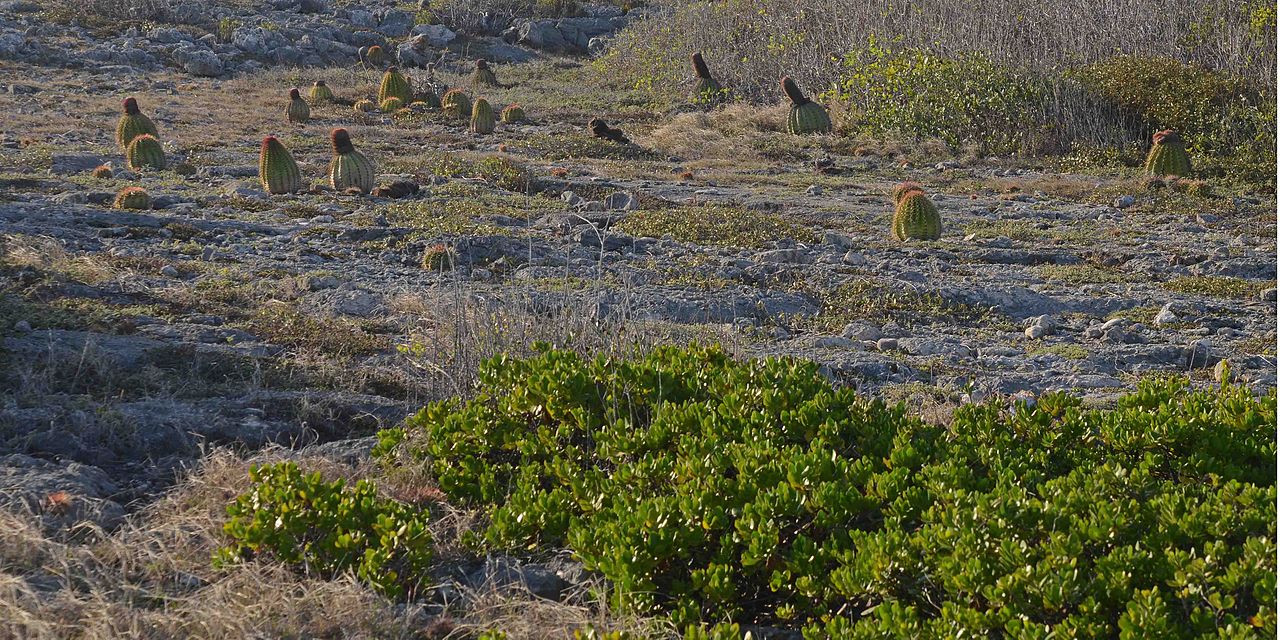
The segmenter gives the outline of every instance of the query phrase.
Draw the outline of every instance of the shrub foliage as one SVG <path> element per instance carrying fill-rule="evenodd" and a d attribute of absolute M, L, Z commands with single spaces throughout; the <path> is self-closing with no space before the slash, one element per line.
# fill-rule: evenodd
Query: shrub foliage
<path fill-rule="evenodd" d="M 425 576 L 432 556 L 431 537 L 426 527 L 427 517 L 408 505 L 378 497 L 374 485 L 363 480 L 348 488 L 341 479 L 326 483 L 318 472 L 304 475 L 295 463 L 287 462 L 252 468 L 249 474 L 254 486 L 226 508 L 230 518 L 223 529 L 232 542 L 218 551 L 214 561 L 222 565 L 261 555 L 278 560 L 304 573 L 329 578 L 350 571 L 367 584 L 392 597 L 402 596 Z"/>
<path fill-rule="evenodd" d="M 614 605 L 631 611 L 670 614 L 676 623 L 763 623 L 805 630 L 806 637 L 1255 637 L 1273 637 L 1276 630 L 1275 391 L 1260 399 L 1241 387 L 1196 391 L 1180 381 L 1148 381 L 1111 410 L 1088 410 L 1066 394 L 1048 394 L 1032 406 L 973 405 L 959 409 L 950 428 L 926 424 L 895 407 L 830 386 L 813 363 L 779 360 L 737 363 L 717 348 L 660 348 L 639 360 L 586 359 L 545 346 L 531 359 L 496 358 L 484 366 L 477 397 L 430 404 L 400 429 L 383 432 L 377 455 L 427 467 L 450 499 L 488 509 L 487 545 L 511 551 L 569 547 L 586 565 L 611 580 Z"/>

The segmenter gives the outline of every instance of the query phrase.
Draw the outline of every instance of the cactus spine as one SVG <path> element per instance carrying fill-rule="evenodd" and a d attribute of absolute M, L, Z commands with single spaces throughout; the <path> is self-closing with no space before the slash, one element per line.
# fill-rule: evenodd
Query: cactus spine
<path fill-rule="evenodd" d="M 330 183 L 335 190 L 344 191 L 355 188 L 364 193 L 368 193 L 374 188 L 375 166 L 364 155 L 354 149 L 349 134 L 345 129 L 337 128 L 330 133 L 334 154 L 330 167 Z"/>
<path fill-rule="evenodd" d="M 136 171 L 145 168 L 164 169 L 166 165 L 165 154 L 159 141 L 153 136 L 149 134 L 142 134 L 131 140 L 126 153 L 126 158 L 129 168 Z"/>
<path fill-rule="evenodd" d="M 275 136 L 268 136 L 263 139 L 261 146 L 259 164 L 259 173 L 261 184 L 266 192 L 272 194 L 293 193 L 302 190 L 302 180 L 299 167 L 287 149 Z"/>
<path fill-rule="evenodd" d="M 402 108 L 404 104 L 400 98 L 394 97 L 389 97 L 383 100 L 379 106 L 380 110 L 386 113 L 392 113 Z"/>
<path fill-rule="evenodd" d="M 287 121 L 295 123 L 306 123 L 310 117 L 310 108 L 306 101 L 302 99 L 298 89 L 294 88 L 289 90 L 289 102 L 286 111 Z"/>
<path fill-rule="evenodd" d="M 474 104 L 471 119 L 471 131 L 477 134 L 489 134 L 493 132 L 495 127 L 495 118 L 492 107 L 486 99 L 482 98 L 478 98 Z"/>
<path fill-rule="evenodd" d="M 130 186 L 122 189 L 118 192 L 113 203 L 113 208 L 118 209 L 141 210 L 147 210 L 152 208 L 152 201 L 149 195 L 142 187 Z"/>
<path fill-rule="evenodd" d="M 130 143 L 137 135 L 148 134 L 158 136 L 157 130 L 152 120 L 140 111 L 135 98 L 130 97 L 123 101 L 123 114 L 118 123 L 116 131 L 116 140 L 122 151 L 127 150 Z"/>
<path fill-rule="evenodd" d="M 808 99 L 790 77 L 784 77 L 782 81 L 782 90 L 792 103 L 787 122 L 787 131 L 793 134 L 825 133 L 832 131 L 832 125 L 829 117 L 824 107 Z"/>
<path fill-rule="evenodd" d="M 315 105 L 332 102 L 335 100 L 335 96 L 323 80 L 317 80 L 309 92 L 309 101 Z"/>
<path fill-rule="evenodd" d="M 472 106 L 470 98 L 463 92 L 459 89 L 451 89 L 445 93 L 441 100 L 442 110 L 449 116 L 460 119 L 466 119 L 472 112 Z"/>
<path fill-rule="evenodd" d="M 526 120 L 525 112 L 519 104 L 512 104 L 503 109 L 501 113 L 501 120 L 505 123 L 513 123 L 522 122 Z"/>
<path fill-rule="evenodd" d="M 387 69 L 382 78 L 378 94 L 378 103 L 383 103 L 389 98 L 398 98 L 402 105 L 407 104 L 412 100 L 413 94 L 409 81 L 395 66 Z"/>
<path fill-rule="evenodd" d="M 480 86 L 495 87 L 499 86 L 495 73 L 488 65 L 487 61 L 483 59 L 478 59 L 475 63 L 475 68 L 471 77 L 471 82 L 473 87 Z"/>
<path fill-rule="evenodd" d="M 1153 145 L 1147 157 L 1145 164 L 1145 169 L 1147 173 L 1157 176 L 1164 176 L 1171 175 L 1181 177 L 1185 177 L 1191 174 L 1191 163 L 1180 135 L 1174 130 L 1164 130 L 1154 133 L 1153 138 Z"/>
<path fill-rule="evenodd" d="M 691 60 L 697 80 L 694 93 L 694 101 L 701 103 L 715 103 L 723 100 L 725 92 L 718 82 L 712 78 L 701 53 L 697 52 L 691 55 Z"/>
<path fill-rule="evenodd" d="M 894 188 L 895 209 L 892 224 L 892 235 L 901 242 L 909 239 L 922 240 L 938 240 L 941 236 L 941 219 L 936 207 L 919 186 L 913 183 L 903 183 Z"/>

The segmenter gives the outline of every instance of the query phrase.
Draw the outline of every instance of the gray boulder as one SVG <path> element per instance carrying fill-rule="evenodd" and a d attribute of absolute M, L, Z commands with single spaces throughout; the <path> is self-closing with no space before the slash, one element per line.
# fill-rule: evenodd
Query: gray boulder
<path fill-rule="evenodd" d="M 213 51 L 207 49 L 187 48 L 175 51 L 174 58 L 185 71 L 193 75 L 205 77 L 216 77 L 222 75 L 225 69 L 223 62 Z"/>

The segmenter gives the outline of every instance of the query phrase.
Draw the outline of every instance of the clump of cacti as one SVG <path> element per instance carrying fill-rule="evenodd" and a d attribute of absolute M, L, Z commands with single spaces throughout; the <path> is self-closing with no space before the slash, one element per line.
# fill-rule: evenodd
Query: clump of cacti
<path fill-rule="evenodd" d="M 402 104 L 407 104 L 413 99 L 413 92 L 409 81 L 394 65 L 384 73 L 379 87 L 378 100 L 380 104 L 393 97 L 399 99 Z"/>
<path fill-rule="evenodd" d="M 310 117 L 310 108 L 307 102 L 301 98 L 300 92 L 296 87 L 289 90 L 289 102 L 286 111 L 287 121 L 295 123 L 306 123 Z"/>
<path fill-rule="evenodd" d="M 368 193 L 374 188 L 375 170 L 373 163 L 353 147 L 349 134 L 345 129 L 338 128 L 331 131 L 331 139 L 334 155 L 330 168 L 330 184 L 337 191 L 358 190 L 362 193 Z"/>
<path fill-rule="evenodd" d="M 499 86 L 495 73 L 489 66 L 486 60 L 482 59 L 478 59 L 475 63 L 475 68 L 471 77 L 472 87 L 479 86 L 495 87 Z"/>
<path fill-rule="evenodd" d="M 725 93 L 720 84 L 712 78 L 701 52 L 691 54 L 691 60 L 697 81 L 694 90 L 694 101 L 701 103 L 715 103 L 723 100 Z"/>
<path fill-rule="evenodd" d="M 941 222 L 938 210 L 919 185 L 912 183 L 901 183 L 893 189 L 895 208 L 892 224 L 892 235 L 900 241 L 913 240 L 938 240 L 941 236 Z"/>
<path fill-rule="evenodd" d="M 142 134 L 137 136 L 130 142 L 126 152 L 126 158 L 129 169 L 136 171 L 145 168 L 162 169 L 166 168 L 166 160 L 163 148 L 158 140 L 152 134 Z"/>
<path fill-rule="evenodd" d="M 114 178 L 114 173 L 111 167 L 107 164 L 103 164 L 93 169 L 92 176 L 97 179 L 102 179 L 104 180 Z"/>
<path fill-rule="evenodd" d="M 298 165 L 286 147 L 274 136 L 268 136 L 262 139 L 259 162 L 259 176 L 263 188 L 267 193 L 274 194 L 294 193 L 302 189 L 302 178 Z"/>
<path fill-rule="evenodd" d="M 511 104 L 504 108 L 501 113 L 501 120 L 505 123 L 516 123 L 526 121 L 526 116 L 524 110 L 519 104 Z"/>
<path fill-rule="evenodd" d="M 148 193 L 142 187 L 134 186 L 122 188 L 117 194 L 113 203 L 113 208 L 117 209 L 140 210 L 147 210 L 152 208 L 152 200 Z"/>
<path fill-rule="evenodd" d="M 472 112 L 472 106 L 470 98 L 460 89 L 451 89 L 445 93 L 441 100 L 441 107 L 443 112 L 453 118 L 462 119 L 468 118 Z"/>
<path fill-rule="evenodd" d="M 1146 172 L 1152 175 L 1159 176 L 1171 175 L 1181 177 L 1189 176 L 1191 172 L 1190 159 L 1180 135 L 1175 130 L 1164 130 L 1155 133 L 1152 138 L 1153 144 L 1145 163 Z"/>
<path fill-rule="evenodd" d="M 146 134 L 158 136 L 157 130 L 152 120 L 140 111 L 135 98 L 129 97 L 123 101 L 123 114 L 118 123 L 116 130 L 116 142 L 122 150 L 126 150 L 133 139 L 139 135 Z"/>
<path fill-rule="evenodd" d="M 588 122 L 588 129 L 594 137 L 628 145 L 631 141 L 625 135 L 623 131 L 609 126 L 606 121 L 595 117 Z"/>
<path fill-rule="evenodd" d="M 400 98 L 396 97 L 388 97 L 380 103 L 379 108 L 385 113 L 391 113 L 403 108 L 404 104 Z"/>
<path fill-rule="evenodd" d="M 832 123 L 824 107 L 806 97 L 795 82 L 789 77 L 784 77 L 781 84 L 783 91 L 792 103 L 786 126 L 788 132 L 794 134 L 826 133 L 832 131 Z"/>
<path fill-rule="evenodd" d="M 318 105 L 335 101 L 335 96 L 323 80 L 316 80 L 309 92 L 309 99 L 312 104 Z"/>
<path fill-rule="evenodd" d="M 489 134 L 493 132 L 496 124 L 492 107 L 486 99 L 482 98 L 478 98 L 474 104 L 471 119 L 471 131 L 478 134 Z"/>
<path fill-rule="evenodd" d="M 365 113 L 373 111 L 376 106 L 370 99 L 360 99 L 353 104 L 353 108 L 356 112 Z"/>
<path fill-rule="evenodd" d="M 383 67 L 386 63 L 386 56 L 384 51 L 380 45 L 373 45 L 366 47 L 361 47 L 358 52 L 359 59 L 362 64 L 368 68 L 379 69 Z"/>

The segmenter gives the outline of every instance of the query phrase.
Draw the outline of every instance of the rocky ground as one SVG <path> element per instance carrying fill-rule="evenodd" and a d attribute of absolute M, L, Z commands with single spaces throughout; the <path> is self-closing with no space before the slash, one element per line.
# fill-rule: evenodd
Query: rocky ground
<path fill-rule="evenodd" d="M 0 111 L 0 230 L 3 234 L 0 297 L 4 387 L 0 405 L 0 500 L 55 538 L 89 522 L 111 531 L 217 447 L 250 453 L 270 444 L 358 467 L 376 428 L 393 425 L 428 401 L 467 391 L 479 360 L 546 340 L 588 351 L 618 352 L 666 341 L 721 341 L 742 356 L 791 355 L 820 361 L 834 380 L 941 417 L 958 402 L 1068 390 L 1105 404 L 1145 375 L 1177 373 L 1205 382 L 1227 375 L 1261 390 L 1276 385 L 1276 197 L 1231 184 L 1149 181 L 1132 169 L 1080 170 L 954 151 L 936 144 L 899 145 L 832 137 L 799 138 L 780 132 L 785 108 L 735 105 L 710 112 L 647 109 L 642 96 L 607 84 L 589 63 L 522 48 L 496 38 L 449 42 L 436 78 L 463 87 L 477 51 L 507 51 L 496 71 L 507 87 L 480 91 L 498 106 L 521 102 L 532 119 L 480 137 L 436 112 L 355 113 L 347 103 L 375 92 L 377 76 L 351 66 L 363 27 L 402 39 L 415 29 L 385 11 L 308 14 L 298 2 L 275 19 L 301 59 L 264 40 L 260 56 L 236 28 L 229 44 L 165 28 L 103 40 L 64 25 L 45 24 L 12 1 L 0 16 Z M 412 182 L 418 193 L 397 199 L 336 194 L 324 188 L 329 128 L 348 127 L 357 146 L 379 165 L 381 183 Z M 129 173 L 111 139 L 120 101 L 131 94 L 154 119 L 170 159 L 194 170 Z M 907 178 L 924 184 L 944 217 L 942 241 L 899 243 L 888 235 L 891 186 Z M 256 183 L 257 143 L 267 134 L 280 135 L 317 188 L 300 196 L 267 196 Z M 284 122 L 285 92 L 323 78 L 347 104 L 319 106 L 306 126 Z M 155 210 L 124 212 L 109 208 L 117 189 L 137 183 L 156 198 Z M 287 30 L 308 20 L 330 25 L 333 44 L 314 54 Z M 589 138 L 583 125 L 593 115 L 619 122 L 635 143 L 622 145 Z M 218 72 L 190 68 L 182 45 L 216 53 Z M 114 165 L 114 178 L 96 179 L 89 172 L 102 163 Z M 273 61 L 308 65 L 291 71 L 270 70 Z"/>

